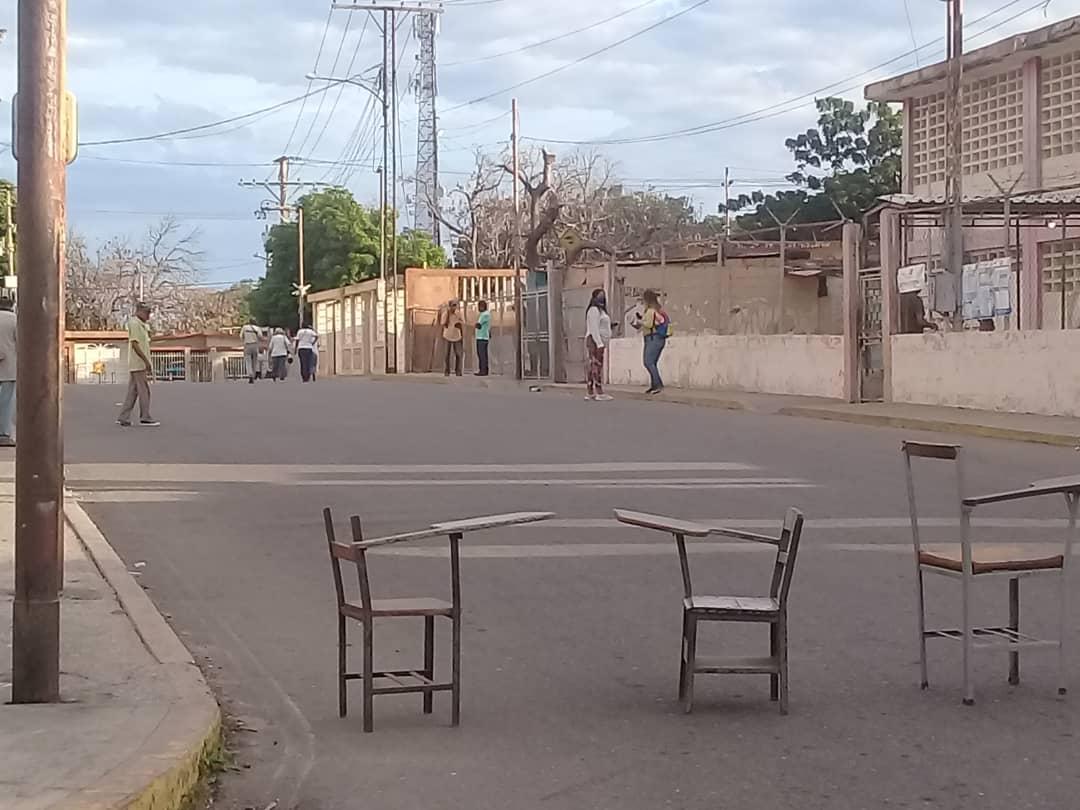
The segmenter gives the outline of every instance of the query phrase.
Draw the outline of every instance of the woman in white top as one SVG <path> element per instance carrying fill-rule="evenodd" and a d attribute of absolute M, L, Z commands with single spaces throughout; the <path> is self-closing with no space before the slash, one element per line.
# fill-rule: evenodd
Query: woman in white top
<path fill-rule="evenodd" d="M 586 343 L 587 359 L 586 364 L 587 400 L 611 401 L 612 397 L 603 392 L 603 372 L 605 351 L 611 340 L 612 334 L 611 320 L 606 307 L 606 296 L 603 289 L 595 289 L 586 312 Z"/>
<path fill-rule="evenodd" d="M 318 334 L 305 323 L 301 327 L 296 336 L 295 342 L 296 352 L 299 361 L 302 381 L 306 383 L 315 379 L 316 356 L 318 341 Z"/>
<path fill-rule="evenodd" d="M 276 381 L 285 380 L 287 373 L 287 362 L 289 358 L 289 341 L 283 328 L 276 328 L 270 340 L 268 351 L 271 363 L 271 377 Z"/>

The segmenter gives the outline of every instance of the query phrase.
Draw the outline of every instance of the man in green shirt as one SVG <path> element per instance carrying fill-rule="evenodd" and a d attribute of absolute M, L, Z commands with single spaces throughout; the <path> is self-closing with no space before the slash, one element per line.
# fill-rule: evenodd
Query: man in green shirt
<path fill-rule="evenodd" d="M 478 367 L 477 376 L 489 376 L 489 347 L 491 323 L 491 313 L 488 309 L 487 301 L 482 300 L 477 303 L 479 313 L 475 330 Z"/>
<path fill-rule="evenodd" d="M 150 352 L 150 338 L 148 325 L 151 309 L 147 304 L 138 303 L 135 315 L 127 322 L 128 346 L 129 383 L 127 394 L 121 411 L 117 419 L 117 424 L 124 427 L 131 426 L 131 416 L 137 400 L 140 407 L 140 426 L 155 427 L 161 424 L 151 417 L 149 380 L 153 373 Z"/>

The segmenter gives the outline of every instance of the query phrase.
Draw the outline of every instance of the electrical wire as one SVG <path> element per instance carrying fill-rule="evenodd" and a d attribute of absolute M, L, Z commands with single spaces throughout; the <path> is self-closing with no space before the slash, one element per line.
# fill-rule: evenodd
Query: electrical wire
<path fill-rule="evenodd" d="M 303 139 L 295 151 L 299 153 L 303 152 L 306 145 L 310 139 L 321 114 L 326 100 L 325 94 L 319 98 L 318 106 L 314 115 L 311 120 L 306 133 Z M 331 77 L 336 72 L 351 25 L 352 19 L 352 14 L 347 15 L 341 39 L 338 45 L 334 60 L 330 70 Z M 340 86 L 339 89 L 339 98 L 340 96 Z"/>
<path fill-rule="evenodd" d="M 441 63 L 443 68 L 462 66 L 484 62 L 523 52 L 550 44 L 596 28 L 633 13 L 641 9 L 654 4 L 660 0 L 646 0 L 644 2 L 598 21 L 562 34 L 496 53 L 467 59 Z"/>
<path fill-rule="evenodd" d="M 338 88 L 338 92 L 333 102 L 330 112 L 325 121 L 308 154 L 309 156 L 314 154 L 326 133 L 338 107 L 345 89 L 346 83 L 342 82 Z M 346 77 L 351 77 L 354 66 L 362 45 L 370 20 L 370 14 L 365 21 L 351 58 L 345 72 Z"/>
<path fill-rule="evenodd" d="M 751 112 L 707 124 L 644 136 L 585 140 L 537 138 L 525 136 L 523 140 L 552 144 L 581 145 L 618 145 L 651 143 L 716 132 L 782 115 L 804 105 L 800 103 L 793 107 L 789 105 L 814 99 L 822 94 L 836 89 L 845 83 L 869 75 L 914 55 L 915 51 L 908 51 L 861 72 L 795 97 Z M 1043 5 L 1039 3 L 974 35 L 979 36 L 1008 23 Z M 1022 0 L 1011 0 L 1002 6 L 970 22 L 969 25 L 975 25 L 1016 4 Z M 918 48 L 922 50 L 940 44 L 944 38 L 940 38 Z"/>
<path fill-rule="evenodd" d="M 323 51 L 332 20 L 334 8 L 331 5 L 323 31 L 313 68 L 313 73 L 317 73 Z M 280 154 L 286 155 L 289 151 L 306 107 L 306 97 L 301 105 L 289 135 L 285 146 Z M 306 90 L 310 91 L 314 82 L 309 79 Z"/>
<path fill-rule="evenodd" d="M 442 110 L 439 114 L 443 114 L 489 100 L 550 77 L 616 48 L 679 18 L 710 2 L 710 0 L 699 0 L 691 5 L 625 37 L 576 59 L 533 77 Z"/>
<path fill-rule="evenodd" d="M 918 53 L 919 47 L 912 18 L 911 13 L 909 0 L 903 0 L 903 6 L 914 50 L 914 55 L 917 68 L 921 66 Z"/>

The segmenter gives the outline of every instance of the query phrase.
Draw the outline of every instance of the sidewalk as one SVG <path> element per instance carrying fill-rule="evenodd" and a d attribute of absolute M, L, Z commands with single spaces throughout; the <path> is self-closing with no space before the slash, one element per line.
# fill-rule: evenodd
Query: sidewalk
<path fill-rule="evenodd" d="M 1007 413 L 900 403 L 878 403 L 850 404 L 830 399 L 740 392 L 667 388 L 660 396 L 648 396 L 638 387 L 608 386 L 606 390 L 617 398 L 666 402 L 766 414 L 810 418 L 874 426 L 957 434 L 1070 447 L 1080 447 L 1080 418 Z M 479 378 L 475 377 L 447 378 L 442 375 L 411 374 L 373 378 L 387 381 L 418 382 L 459 385 L 508 390 L 536 388 L 542 391 L 584 396 L 584 385 L 518 382 L 500 377 Z"/>
<path fill-rule="evenodd" d="M 208 758 L 216 753 L 221 733 L 218 707 L 188 652 L 84 512 L 76 504 L 68 503 L 65 545 L 66 570 L 61 619 L 61 704 L 9 706 L 11 671 L 11 621 L 14 575 L 12 484 L 0 487 L 0 642 L 4 655 L 0 668 L 0 807 L 21 810 L 112 810 L 116 808 L 175 810 L 195 785 Z"/>

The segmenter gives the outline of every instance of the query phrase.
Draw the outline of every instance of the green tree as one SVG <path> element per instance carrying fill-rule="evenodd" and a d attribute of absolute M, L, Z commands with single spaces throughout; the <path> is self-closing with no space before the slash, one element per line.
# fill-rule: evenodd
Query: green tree
<path fill-rule="evenodd" d="M 304 212 L 304 240 L 305 282 L 316 292 L 378 277 L 380 264 L 380 218 L 378 209 L 363 206 L 345 189 L 329 189 L 304 196 L 300 202 Z M 296 300 L 293 286 L 298 280 L 298 231 L 296 222 L 278 224 L 270 229 L 265 246 L 271 261 L 266 276 L 253 289 L 250 299 L 251 312 L 260 323 L 276 326 L 297 326 Z M 445 266 L 445 254 L 425 234 L 409 231 L 398 237 L 398 271 L 413 265 Z M 393 227 L 392 216 L 387 227 Z"/>
<path fill-rule="evenodd" d="M 0 179 L 0 275 L 13 275 L 11 257 L 7 255 L 5 238 L 9 227 L 11 227 L 13 243 L 18 243 L 14 225 L 16 194 L 14 183 L 5 179 Z M 8 222 L 9 210 L 11 214 L 12 222 Z M 10 207 L 7 205 L 10 198 Z"/>
<path fill-rule="evenodd" d="M 817 126 L 786 140 L 785 144 L 795 160 L 796 170 L 786 177 L 799 189 L 769 194 L 760 191 L 731 200 L 729 210 L 742 211 L 753 207 L 753 213 L 745 213 L 737 218 L 737 224 L 744 229 L 773 227 L 775 223 L 766 208 L 783 221 L 798 211 L 794 223 L 835 219 L 839 208 L 845 217 L 856 218 L 874 205 L 880 196 L 899 192 L 901 184 L 901 159 L 902 127 L 901 114 L 886 103 L 871 102 L 858 110 L 853 102 L 835 97 L 815 100 L 819 115 Z"/>

